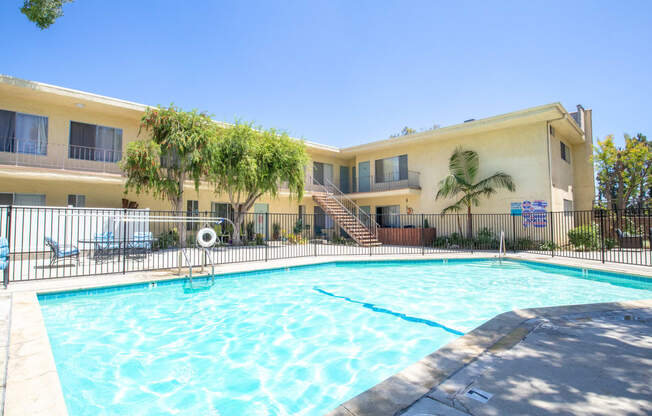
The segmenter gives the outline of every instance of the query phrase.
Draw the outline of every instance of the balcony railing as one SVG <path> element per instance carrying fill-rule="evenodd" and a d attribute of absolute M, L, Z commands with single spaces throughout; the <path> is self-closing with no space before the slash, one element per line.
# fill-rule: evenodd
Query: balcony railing
<path fill-rule="evenodd" d="M 421 189 L 420 184 L 420 172 L 408 171 L 407 178 L 401 179 L 399 175 L 397 174 L 384 175 L 383 177 L 377 177 L 373 175 L 356 178 L 358 182 L 353 184 L 353 192 L 378 192 L 402 189 Z"/>
<path fill-rule="evenodd" d="M 0 140 L 0 164 L 7 165 L 35 167 L 47 168 L 120 174 L 121 170 L 117 163 L 122 157 L 122 152 L 92 147 L 52 143 L 37 142 L 29 140 L 9 139 L 11 140 Z"/>

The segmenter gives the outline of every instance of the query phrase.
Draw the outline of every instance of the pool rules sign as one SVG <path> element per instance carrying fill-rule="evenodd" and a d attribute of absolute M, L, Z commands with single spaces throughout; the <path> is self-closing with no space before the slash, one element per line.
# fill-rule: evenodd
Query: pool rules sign
<path fill-rule="evenodd" d="M 536 200 L 532 201 L 526 200 L 521 203 L 520 217 L 522 216 L 523 227 L 528 228 L 528 227 L 543 228 L 547 227 L 547 210 L 548 202 L 541 200 Z M 514 212 L 514 204 L 513 202 L 511 212 Z"/>

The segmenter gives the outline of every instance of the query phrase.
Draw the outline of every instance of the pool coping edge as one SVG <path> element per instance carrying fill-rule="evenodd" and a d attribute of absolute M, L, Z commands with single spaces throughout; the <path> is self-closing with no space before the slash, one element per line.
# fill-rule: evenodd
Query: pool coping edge
<path fill-rule="evenodd" d="M 184 278 L 169 271 L 156 271 L 123 276 L 119 279 L 103 280 L 95 276 L 87 282 L 78 278 L 60 279 L 57 283 L 61 287 L 23 288 L 12 285 L 7 292 L 13 295 L 10 313 L 12 317 L 9 328 L 9 341 L 4 410 L 6 416 L 13 416 L 29 414 L 35 416 L 68 416 L 67 409 L 37 294 L 64 292 L 87 289 L 180 279 Z M 454 363 L 467 360 L 465 365 L 454 367 L 460 369 L 478 356 L 482 338 L 474 344 L 468 336 L 488 325 L 498 318 L 515 313 L 530 313 L 544 309 L 588 307 L 613 304 L 590 304 L 548 308 L 530 309 L 508 312 L 498 315 L 466 335 L 455 340 L 416 363 L 339 406 L 328 415 L 363 416 L 361 409 L 354 408 L 350 402 L 375 389 L 374 397 L 387 398 L 388 393 L 396 398 L 389 401 L 394 414 L 401 411 L 414 402 L 405 404 L 407 398 L 414 397 L 414 393 L 406 394 L 411 391 L 421 392 L 427 389 L 417 400 L 429 391 L 428 386 L 453 374 L 446 366 L 438 367 L 434 361 L 423 361 L 429 357 L 436 358 L 436 354 L 442 355 L 451 345 L 464 339 L 464 343 L 458 346 L 476 347 L 476 355 L 460 356 L 450 349 L 448 357 L 439 358 Z M 422 259 L 427 260 L 454 259 L 497 259 L 487 253 L 455 253 L 455 256 L 378 256 L 371 259 L 362 259 L 358 256 L 348 257 L 322 257 L 301 259 L 290 266 L 276 266 L 283 263 L 275 261 L 267 263 L 242 263 L 234 265 L 235 270 L 223 271 L 219 274 L 263 271 L 288 267 L 335 263 Z M 617 264 L 605 265 L 593 262 L 581 265 L 565 264 L 556 258 L 515 255 L 506 255 L 507 259 L 518 260 L 616 273 L 623 273 L 652 279 L 652 275 L 647 271 L 629 270 Z M 645 307 L 652 307 L 652 299 L 644 301 L 620 302 L 614 304 L 619 305 L 647 302 Z M 500 336 L 494 345 L 507 335 L 499 326 L 493 336 Z M 512 323 L 512 330 L 531 318 L 520 317 L 517 324 Z M 403 402 L 398 401 L 403 393 Z M 347 408 L 347 403 L 356 413 Z"/>
<path fill-rule="evenodd" d="M 4 410 L 4 416 L 32 415 L 67 416 L 68 414 L 55 362 L 37 296 L 35 292 L 13 293 L 12 306 L 12 319 L 10 325 L 10 341 L 8 358 Z"/>

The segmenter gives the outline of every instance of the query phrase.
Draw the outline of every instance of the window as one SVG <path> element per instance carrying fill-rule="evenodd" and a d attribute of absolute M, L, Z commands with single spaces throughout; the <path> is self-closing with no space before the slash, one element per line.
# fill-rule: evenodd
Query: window
<path fill-rule="evenodd" d="M 563 199 L 563 209 L 566 217 L 572 215 L 573 207 L 573 201 L 571 200 Z"/>
<path fill-rule="evenodd" d="M 402 155 L 389 158 L 381 159 L 375 161 L 375 171 L 376 175 L 375 180 L 376 183 L 391 182 L 408 179 L 407 159 L 407 155 Z"/>
<path fill-rule="evenodd" d="M 317 162 L 313 162 L 313 182 L 316 184 L 326 185 L 325 181 L 327 182 L 333 183 L 333 165 L 325 163 Z"/>
<path fill-rule="evenodd" d="M 561 159 L 569 163 L 570 163 L 570 150 L 566 144 L 565 146 L 565 143 L 560 141 L 560 147 L 561 155 Z"/>
<path fill-rule="evenodd" d="M 187 203 L 187 216 L 190 217 L 195 216 L 199 216 L 199 212 L 198 201 L 196 200 L 188 200 Z M 194 222 L 187 222 L 187 230 L 197 230 L 197 227 L 198 223 Z"/>
<path fill-rule="evenodd" d="M 48 118 L 43 116 L 34 115 L 0 110 L 0 151 L 15 153 L 21 153 L 43 155 L 47 155 L 48 122 Z"/>
<path fill-rule="evenodd" d="M 0 205 L 9 205 L 34 206 L 45 206 L 45 194 L 35 194 L 13 193 L 0 193 Z"/>
<path fill-rule="evenodd" d="M 233 213 L 231 205 L 228 203 L 211 202 L 211 211 L 213 216 L 224 218 L 233 219 Z"/>
<path fill-rule="evenodd" d="M 305 214 L 305 206 L 303 205 L 298 205 L 298 214 L 300 218 L 304 218 L 303 217 Z"/>
<path fill-rule="evenodd" d="M 116 162 L 120 160 L 122 155 L 122 130 L 117 128 L 107 127 L 71 121 L 70 126 L 69 153 L 69 158 L 74 159 L 78 159 L 91 161 Z"/>
<path fill-rule="evenodd" d="M 400 228 L 400 209 L 399 205 L 393 205 L 391 206 L 380 206 L 376 207 L 376 222 L 382 227 L 396 228 Z"/>
<path fill-rule="evenodd" d="M 77 195 L 71 194 L 69 195 L 68 196 L 68 206 L 76 207 L 77 208 L 81 208 L 85 207 L 85 195 Z"/>

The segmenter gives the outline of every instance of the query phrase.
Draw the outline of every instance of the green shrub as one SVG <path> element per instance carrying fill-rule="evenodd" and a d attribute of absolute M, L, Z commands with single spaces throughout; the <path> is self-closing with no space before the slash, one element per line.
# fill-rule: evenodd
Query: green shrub
<path fill-rule="evenodd" d="M 255 241 L 256 245 L 265 245 L 265 243 L 264 236 L 261 234 L 259 233 L 255 235 Z"/>
<path fill-rule="evenodd" d="M 273 223 L 272 226 L 272 239 L 275 240 L 279 240 L 281 233 L 281 228 L 279 223 Z"/>
<path fill-rule="evenodd" d="M 551 241 L 546 241 L 542 243 L 541 242 L 539 249 L 545 251 L 550 251 L 557 250 L 560 248 L 555 242 Z"/>
<path fill-rule="evenodd" d="M 179 235 L 176 227 L 166 231 L 159 234 L 153 244 L 153 248 L 161 250 L 180 246 L 179 245 Z"/>
<path fill-rule="evenodd" d="M 246 236 L 247 240 L 252 241 L 255 239 L 255 234 L 254 223 L 252 222 L 248 222 L 246 225 Z"/>
<path fill-rule="evenodd" d="M 478 232 L 477 237 L 474 242 L 474 245 L 477 247 L 486 249 L 489 248 L 498 248 L 499 244 L 498 240 L 494 236 L 493 232 L 486 227 L 484 227 Z"/>
<path fill-rule="evenodd" d="M 593 250 L 600 247 L 600 230 L 598 224 L 592 224 L 590 225 L 584 225 L 576 227 L 568 231 L 567 235 L 570 243 L 577 250 Z"/>
<path fill-rule="evenodd" d="M 295 223 L 293 229 L 293 233 L 296 235 L 298 235 L 302 233 L 303 229 L 303 222 L 301 218 L 299 218 Z"/>
<path fill-rule="evenodd" d="M 355 245 L 355 243 L 353 240 L 345 238 L 339 235 L 335 235 L 331 240 L 331 244 L 342 245 Z"/>
<path fill-rule="evenodd" d="M 615 239 L 611 238 L 605 238 L 604 243 L 605 249 L 610 250 L 616 247 L 617 246 L 617 242 Z"/>
<path fill-rule="evenodd" d="M 540 250 L 541 243 L 533 240 L 527 237 L 517 238 L 514 242 L 512 239 L 506 240 L 506 245 L 507 249 L 512 250 Z"/>

